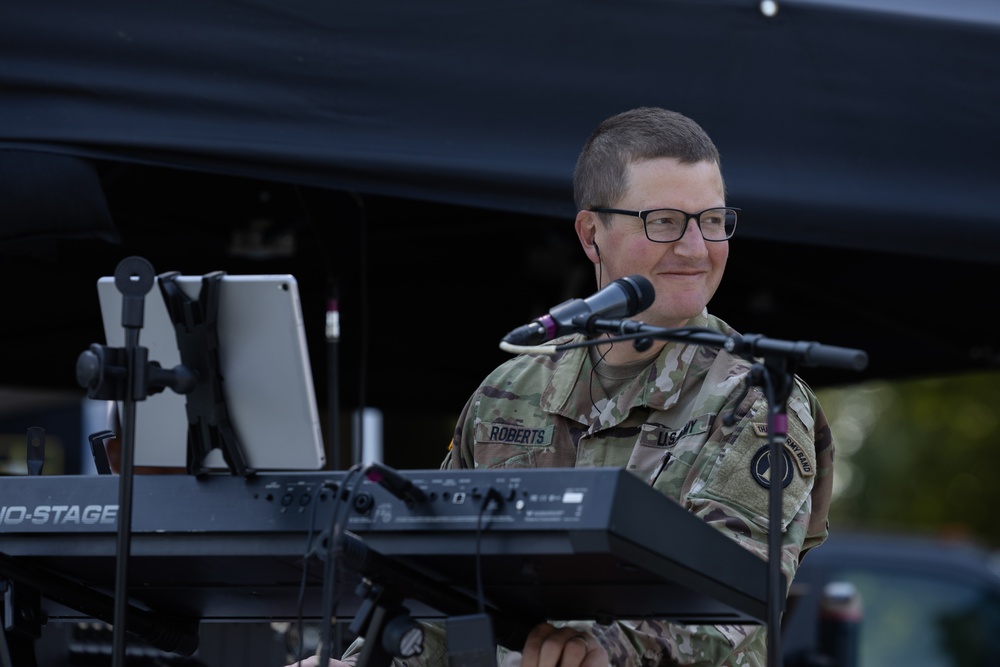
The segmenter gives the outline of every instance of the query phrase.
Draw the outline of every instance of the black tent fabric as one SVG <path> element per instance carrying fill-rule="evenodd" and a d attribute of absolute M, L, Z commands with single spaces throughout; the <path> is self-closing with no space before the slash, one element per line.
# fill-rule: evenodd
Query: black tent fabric
<path fill-rule="evenodd" d="M 893 377 L 994 367 L 998 340 L 984 325 L 1000 270 L 1000 209 L 995 205 L 1000 147 L 1000 9 L 990 0 L 790 0 L 773 3 L 736 0 L 509 1 L 345 2 L 310 0 L 152 0 L 145 2 L 48 0 L 5 6 L 0 23 L 0 225 L 5 319 L 33 324 L 4 335 L 24 363 L 8 364 L 0 384 L 72 384 L 72 362 L 79 350 L 100 337 L 93 282 L 129 254 L 147 254 L 160 271 L 292 272 L 302 277 L 316 332 L 327 300 L 337 295 L 345 308 L 343 398 L 348 407 L 369 402 L 388 408 L 413 383 L 433 383 L 416 412 L 453 414 L 483 373 L 505 357 L 494 348 L 502 334 L 569 296 L 586 296 L 595 286 L 572 235 L 571 171 L 582 142 L 599 120 L 631 106 L 660 105 L 691 115 L 707 129 L 721 149 L 730 202 L 744 209 L 728 277 L 711 309 L 743 331 L 866 349 L 873 359 L 867 377 Z M 321 333 L 313 342 L 320 395 L 330 383 Z M 23 179 L 40 170 L 34 188 L 51 193 L 45 207 L 30 205 Z M 817 368 L 805 374 L 819 385 L 856 379 Z M 50 156 L 53 167 L 38 170 L 40 155 Z M 414 356 L 401 373 L 397 357 Z M 57 316 L 44 304 L 59 301 Z"/>
<path fill-rule="evenodd" d="M 996 241 L 993 158 L 1000 148 L 996 119 L 996 81 L 1000 80 L 1000 12 L 992 2 L 952 2 L 932 15 L 913 2 L 781 2 L 776 16 L 765 16 L 756 2 L 660 0 L 614 2 L 321 2 L 172 0 L 137 4 L 105 0 L 85 4 L 53 0 L 5 8 L 2 31 L 4 101 L 0 139 L 5 146 L 180 167 L 547 216 L 571 216 L 568 178 L 581 141 L 600 119 L 623 108 L 654 103 L 688 113 L 703 123 L 722 148 L 732 199 L 761 214 L 743 231 L 750 237 L 993 261 L 985 243 L 967 244 L 967 234 Z M 941 234 L 941 219 L 966 234 Z"/>

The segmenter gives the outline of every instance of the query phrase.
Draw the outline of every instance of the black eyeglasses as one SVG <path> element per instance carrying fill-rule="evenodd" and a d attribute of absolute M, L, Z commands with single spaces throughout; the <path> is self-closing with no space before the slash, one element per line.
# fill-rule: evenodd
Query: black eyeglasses
<path fill-rule="evenodd" d="M 680 240 L 686 231 L 688 219 L 695 219 L 703 238 L 710 242 L 721 242 L 729 239 L 734 235 L 737 223 L 738 212 L 742 209 L 727 207 L 710 208 L 697 213 L 690 213 L 676 209 L 656 209 L 641 211 L 634 211 L 611 208 L 596 207 L 588 209 L 593 212 L 618 214 L 637 217 L 642 220 L 646 236 L 649 240 L 659 243 L 668 243 Z"/>

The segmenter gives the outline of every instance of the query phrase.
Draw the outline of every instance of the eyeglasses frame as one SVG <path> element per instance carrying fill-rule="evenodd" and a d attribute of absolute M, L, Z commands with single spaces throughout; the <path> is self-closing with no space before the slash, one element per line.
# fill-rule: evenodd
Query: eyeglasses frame
<path fill-rule="evenodd" d="M 681 235 L 674 239 L 665 241 L 652 239 L 649 235 L 647 224 L 647 216 L 651 213 L 657 211 L 674 211 L 682 213 L 685 217 L 686 222 L 694 218 L 702 238 L 707 242 L 721 242 L 730 240 L 735 234 L 736 225 L 733 226 L 732 233 L 723 239 L 710 239 L 706 238 L 701 228 L 701 215 L 706 212 L 718 209 L 729 210 L 736 212 L 738 217 L 741 208 L 727 206 L 718 206 L 708 208 L 696 213 L 691 213 L 678 209 L 666 207 L 661 207 L 640 211 L 636 211 L 613 208 L 599 207 L 593 207 L 587 210 L 597 213 L 606 213 L 626 215 L 632 217 L 637 217 L 642 221 L 644 233 L 649 241 L 656 243 L 672 243 L 681 240 L 687 232 L 687 226 L 682 230 Z"/>

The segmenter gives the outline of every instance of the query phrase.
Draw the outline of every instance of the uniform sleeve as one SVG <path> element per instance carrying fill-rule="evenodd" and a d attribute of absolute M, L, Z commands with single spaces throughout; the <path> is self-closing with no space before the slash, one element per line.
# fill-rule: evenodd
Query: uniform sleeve
<path fill-rule="evenodd" d="M 802 384 L 797 384 L 788 401 L 787 424 L 784 446 L 779 449 L 784 462 L 780 468 L 770 463 L 767 402 L 758 390 L 750 391 L 735 412 L 736 424 L 718 424 L 706 441 L 692 443 L 690 447 L 678 443 L 675 458 L 654 483 L 654 487 L 679 500 L 685 508 L 764 560 L 769 559 L 770 509 L 770 487 L 782 469 L 782 503 L 779 526 L 772 528 L 781 531 L 781 569 L 789 587 L 805 552 L 824 542 L 828 535 L 828 519 L 833 473 L 833 443 L 826 417 L 811 391 Z"/>
<path fill-rule="evenodd" d="M 452 441 L 448 446 L 448 451 L 441 465 L 441 469 L 452 469 L 475 468 L 473 437 L 475 422 L 475 407 L 478 402 L 479 390 L 469 398 L 457 421 Z"/>

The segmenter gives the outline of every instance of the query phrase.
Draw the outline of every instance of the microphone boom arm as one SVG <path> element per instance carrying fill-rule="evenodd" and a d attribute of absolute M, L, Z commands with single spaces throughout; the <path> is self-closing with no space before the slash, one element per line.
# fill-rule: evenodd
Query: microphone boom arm
<path fill-rule="evenodd" d="M 850 370 L 861 371 L 867 367 L 869 355 L 863 350 L 827 345 L 812 341 L 789 341 L 764 337 L 759 334 L 740 334 L 728 335 L 710 329 L 693 327 L 669 328 L 655 327 L 639 321 L 607 319 L 594 319 L 587 327 L 595 333 L 617 334 L 612 340 L 651 338 L 718 347 L 745 358 L 765 357 L 782 357 L 793 363 L 809 366 L 820 366 Z M 567 346 L 553 346 L 560 349 L 567 349 Z"/>
<path fill-rule="evenodd" d="M 564 350 L 607 342 L 656 338 L 679 342 L 717 347 L 751 360 L 755 357 L 780 357 L 805 366 L 821 366 L 858 371 L 864 370 L 868 363 L 868 354 L 862 350 L 828 345 L 810 341 L 788 341 L 764 337 L 758 334 L 728 335 L 710 329 L 693 327 L 669 328 L 654 327 L 639 321 L 620 319 L 592 319 L 586 327 L 589 334 L 607 333 L 613 336 L 608 339 L 590 339 L 580 342 L 557 345 L 514 345 L 505 340 L 500 343 L 500 349 L 513 354 L 555 354 Z"/>

